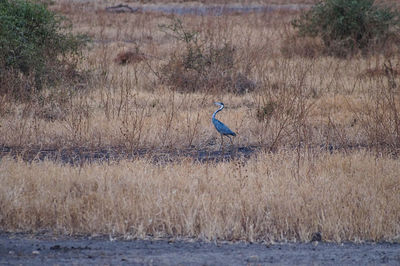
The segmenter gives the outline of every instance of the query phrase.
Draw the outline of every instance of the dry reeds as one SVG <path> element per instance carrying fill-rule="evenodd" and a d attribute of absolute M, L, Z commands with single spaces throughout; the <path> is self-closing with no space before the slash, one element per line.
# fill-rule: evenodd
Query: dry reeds
<path fill-rule="evenodd" d="M 358 152 L 348 156 L 323 154 L 303 162 L 300 171 L 300 179 L 295 178 L 296 154 L 291 152 L 281 152 L 277 154 L 262 154 L 246 163 L 239 161 L 216 164 L 198 164 L 187 161 L 157 166 L 144 160 L 128 161 L 110 165 L 100 164 L 85 165 L 79 168 L 47 162 L 29 164 L 4 158 L 0 164 L 0 222 L 2 230 L 22 230 L 35 231 L 44 229 L 65 234 L 121 234 L 127 237 L 192 237 L 209 240 L 214 239 L 260 241 L 310 241 L 313 233 L 320 232 L 324 241 L 359 241 L 363 240 L 386 241 L 396 240 L 400 233 L 400 198 L 399 160 L 372 157 L 366 152 Z"/>

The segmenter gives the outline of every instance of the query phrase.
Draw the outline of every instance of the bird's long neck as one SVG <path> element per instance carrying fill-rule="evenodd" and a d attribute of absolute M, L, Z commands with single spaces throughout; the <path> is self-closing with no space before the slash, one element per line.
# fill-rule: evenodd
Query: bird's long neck
<path fill-rule="evenodd" d="M 212 118 L 213 119 L 215 119 L 216 114 L 224 108 L 224 106 L 221 106 L 220 108 L 213 113 Z"/>

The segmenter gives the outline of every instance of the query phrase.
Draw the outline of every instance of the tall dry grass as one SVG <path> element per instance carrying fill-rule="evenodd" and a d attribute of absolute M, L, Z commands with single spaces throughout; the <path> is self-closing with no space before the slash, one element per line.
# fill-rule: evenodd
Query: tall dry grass
<path fill-rule="evenodd" d="M 365 152 L 357 152 L 350 155 L 324 153 L 302 161 L 299 177 L 295 172 L 297 165 L 296 152 L 284 151 L 275 154 L 263 153 L 247 162 L 237 161 L 215 164 L 199 164 L 186 160 L 174 164 L 155 165 L 145 160 L 127 161 L 118 163 L 85 165 L 79 168 L 47 161 L 29 164 L 11 159 L 3 159 L 0 163 L 0 230 L 33 231 L 49 230 L 63 234 L 107 234 L 122 235 L 128 238 L 157 237 L 191 237 L 208 240 L 293 241 L 310 241 L 314 232 L 320 232 L 324 241 L 398 241 L 400 234 L 400 194 L 399 161 L 395 159 L 376 157 Z"/>
<path fill-rule="evenodd" d="M 62 87 L 44 89 L 44 94 L 28 102 L 12 102 L 6 97 L 0 98 L 0 147 L 21 147 L 28 150 L 32 147 L 61 149 L 71 147 L 123 149 L 133 152 L 140 149 L 169 151 L 180 150 L 219 150 L 219 136 L 211 124 L 211 114 L 215 111 L 213 101 L 223 101 L 227 107 L 217 116 L 238 134 L 234 143 L 235 147 L 257 146 L 266 150 L 246 161 L 200 164 L 184 158 L 179 162 L 157 165 L 144 159 L 103 164 L 97 163 L 74 166 L 49 161 L 29 163 L 4 157 L 0 161 L 0 230 L 49 231 L 70 234 L 87 234 L 106 233 L 121 234 L 127 237 L 176 236 L 212 239 L 262 241 L 308 241 L 318 231 L 326 241 L 399 240 L 399 222 L 399 136 L 400 115 L 398 90 L 400 75 L 399 54 L 392 51 L 369 56 L 340 59 L 319 54 L 319 41 L 296 39 L 288 24 L 297 13 L 285 12 L 224 16 L 181 16 L 184 27 L 198 33 L 201 41 L 208 45 L 228 44 L 235 49 L 229 56 L 233 61 L 233 70 L 255 83 L 255 90 L 239 95 L 220 86 L 193 92 L 176 89 L 173 84 L 163 82 L 162 72 L 172 59 L 179 59 L 187 46 L 159 29 L 158 25 L 171 23 L 171 16 L 156 14 L 111 14 L 104 11 L 105 3 L 89 2 L 85 3 L 58 0 L 50 8 L 61 12 L 74 22 L 74 32 L 88 32 L 94 40 L 79 67 L 91 71 L 85 88 L 71 92 Z M 118 64 L 121 54 L 141 54 L 141 60 L 133 60 L 124 64 Z"/>

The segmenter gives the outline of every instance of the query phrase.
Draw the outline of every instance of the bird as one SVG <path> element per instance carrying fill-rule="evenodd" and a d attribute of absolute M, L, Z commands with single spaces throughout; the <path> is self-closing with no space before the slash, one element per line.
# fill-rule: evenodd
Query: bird
<path fill-rule="evenodd" d="M 215 106 L 216 105 L 221 107 L 213 113 L 212 118 L 212 122 L 214 125 L 217 131 L 220 133 L 221 137 L 221 149 L 223 145 L 223 136 L 226 136 L 230 139 L 232 146 L 233 144 L 231 137 L 232 136 L 236 137 L 236 133 L 234 132 L 230 129 L 224 124 L 222 122 L 215 118 L 216 114 L 224 108 L 224 104 L 221 102 L 215 102 Z"/>

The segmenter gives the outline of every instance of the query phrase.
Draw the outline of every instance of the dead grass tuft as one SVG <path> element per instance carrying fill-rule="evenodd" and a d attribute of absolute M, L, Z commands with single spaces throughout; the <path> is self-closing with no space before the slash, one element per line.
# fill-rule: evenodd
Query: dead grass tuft
<path fill-rule="evenodd" d="M 367 69 L 362 73 L 359 74 L 359 77 L 362 78 L 376 78 L 383 77 L 387 76 L 388 72 L 387 72 L 388 70 L 384 68 L 373 68 L 371 69 Z M 394 76 L 400 76 L 400 70 L 394 68 L 390 74 Z"/>
<path fill-rule="evenodd" d="M 288 35 L 283 41 L 281 48 L 281 52 L 283 56 L 287 58 L 291 58 L 295 56 L 298 56 L 306 58 L 315 58 L 320 56 L 324 53 L 323 49 L 324 49 L 322 42 L 316 39 L 310 38 L 300 38 L 294 35 Z"/>
<path fill-rule="evenodd" d="M 138 51 L 140 50 L 137 49 L 133 51 L 123 51 L 117 54 L 116 58 L 114 60 L 115 63 L 120 65 L 133 64 L 140 62 L 141 62 L 147 59 L 146 55 Z"/>

